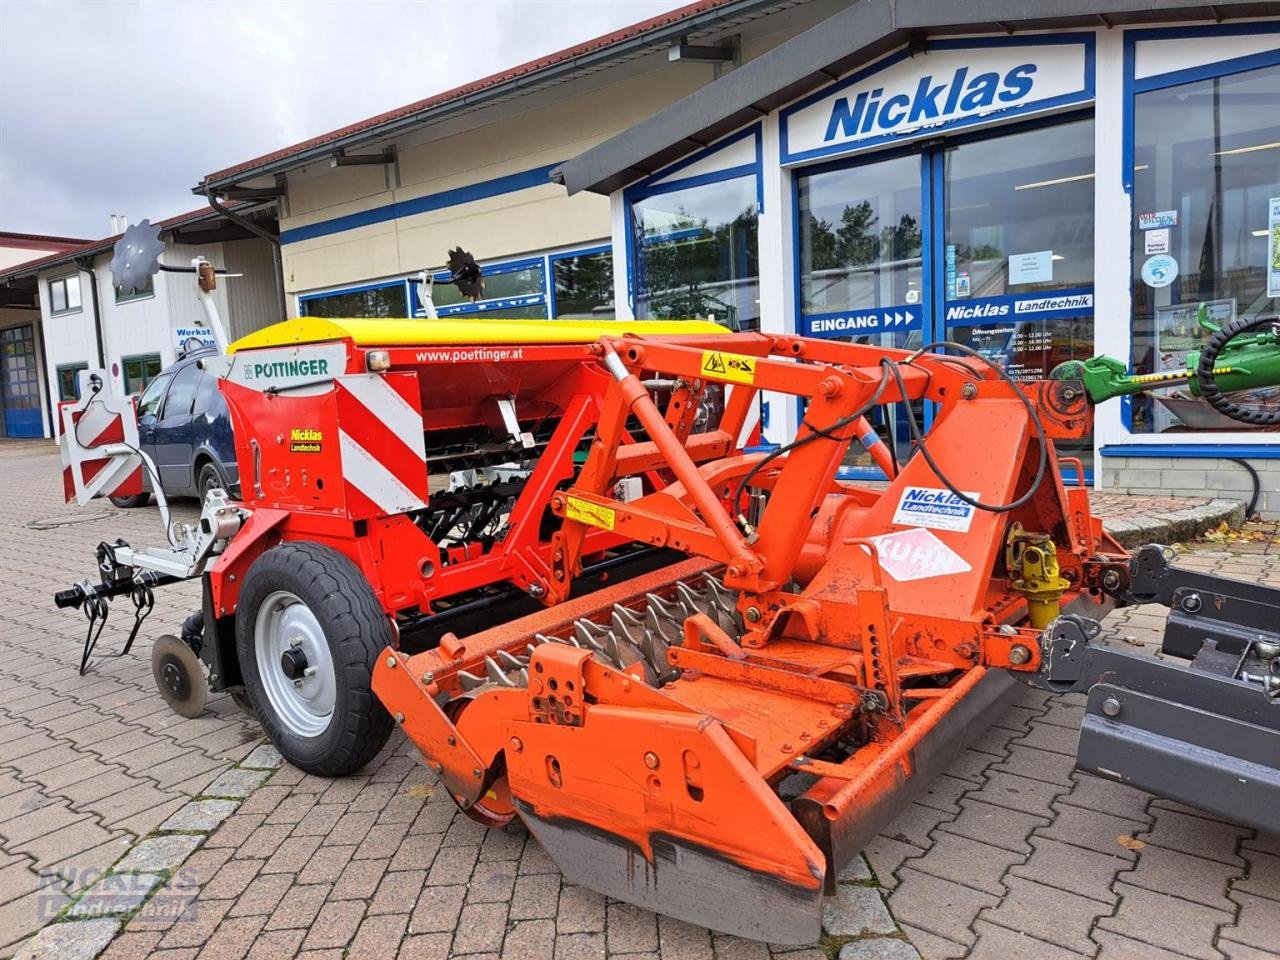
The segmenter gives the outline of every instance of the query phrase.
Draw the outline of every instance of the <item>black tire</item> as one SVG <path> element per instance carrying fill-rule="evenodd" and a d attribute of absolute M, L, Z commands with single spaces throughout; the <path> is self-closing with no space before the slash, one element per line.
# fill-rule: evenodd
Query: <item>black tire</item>
<path fill-rule="evenodd" d="M 209 490 L 216 488 L 227 489 L 218 467 L 211 461 L 204 461 L 198 470 L 196 489 L 198 499 L 203 502 Z"/>
<path fill-rule="evenodd" d="M 231 699 L 240 710 L 255 720 L 259 720 L 257 712 L 247 695 L 242 691 L 230 692 Z"/>
<path fill-rule="evenodd" d="M 150 494 L 145 492 L 137 495 L 127 496 L 111 496 L 107 499 L 115 506 L 124 509 L 132 509 L 146 506 L 150 501 Z"/>
<path fill-rule="evenodd" d="M 371 689 L 372 670 L 380 653 L 393 642 L 390 624 L 362 573 L 349 559 L 332 549 L 313 542 L 284 543 L 267 551 L 252 564 L 245 577 L 236 617 L 236 644 L 245 691 L 269 739 L 289 762 L 310 773 L 332 778 L 351 774 L 369 762 L 385 745 L 394 723 Z M 268 597 L 282 590 L 292 594 L 304 604 L 321 628 L 333 665 L 335 694 L 332 713 L 324 730 L 313 736 L 300 736 L 282 720 L 264 686 L 256 654 L 256 634 L 259 611 Z"/>

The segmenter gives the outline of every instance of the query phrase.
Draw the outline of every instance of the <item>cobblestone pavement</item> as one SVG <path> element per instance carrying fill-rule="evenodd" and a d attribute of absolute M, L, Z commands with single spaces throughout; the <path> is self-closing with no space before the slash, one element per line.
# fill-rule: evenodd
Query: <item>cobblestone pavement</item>
<path fill-rule="evenodd" d="M 175 717 L 153 691 L 146 638 L 128 658 L 100 661 L 86 678 L 76 674 L 83 619 L 50 606 L 50 593 L 89 572 L 93 545 L 120 536 L 140 544 L 157 538 L 156 512 L 61 506 L 55 459 L 44 445 L 0 444 L 0 806 L 0 954 L 59 958 L 101 955 L 128 960 L 199 957 L 420 958 L 692 958 L 898 960 L 953 958 L 1220 958 L 1255 960 L 1280 956 L 1280 836 L 1266 836 L 1071 770 L 1082 700 L 1028 691 L 849 868 L 825 918 L 828 934 L 817 947 L 796 952 L 712 934 L 570 886 L 521 828 L 485 831 L 459 813 L 398 736 L 360 776 L 330 782 L 281 765 L 254 725 L 223 695 L 196 721 Z M 1280 550 L 1274 525 L 1253 525 L 1267 540 L 1196 545 L 1183 561 L 1202 569 L 1280 583 Z M 1107 619 L 1107 634 L 1153 650 L 1163 625 L 1161 609 L 1129 608 Z M 173 632 L 198 599 L 193 584 L 166 588 L 144 633 Z M 99 910 L 90 885 L 128 850 L 116 872 L 133 886 L 109 890 Z M 71 915 L 92 918 L 53 924 L 32 940 L 29 935 L 74 900 Z M 102 645 L 111 650 L 123 636 L 119 607 Z"/>

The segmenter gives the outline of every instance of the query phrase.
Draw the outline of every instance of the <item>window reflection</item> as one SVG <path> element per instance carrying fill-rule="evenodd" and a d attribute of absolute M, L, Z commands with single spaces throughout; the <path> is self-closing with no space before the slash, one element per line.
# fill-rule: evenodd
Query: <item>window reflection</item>
<path fill-rule="evenodd" d="M 1209 321 L 1219 325 L 1234 318 L 1275 313 L 1276 300 L 1268 296 L 1267 276 L 1271 258 L 1280 258 L 1280 238 L 1271 239 L 1270 202 L 1280 194 L 1280 68 L 1270 67 L 1233 76 L 1208 79 L 1143 93 L 1135 96 L 1134 209 L 1132 276 L 1133 368 L 1141 374 L 1185 368 L 1187 354 L 1200 348 L 1209 334 L 1196 322 L 1199 305 L 1204 304 Z M 1222 416 L 1184 388 L 1133 398 L 1133 430 L 1137 432 L 1184 432 L 1198 430 L 1254 430 Z M 1238 402 L 1273 409 L 1280 406 L 1280 388 L 1233 396 Z"/>
<path fill-rule="evenodd" d="M 1092 118 L 959 145 L 946 152 L 946 299 L 952 301 L 1069 288 L 1092 284 L 1094 275 L 1094 134 Z"/>
<path fill-rule="evenodd" d="M 606 250 L 595 253 L 552 258 L 552 267 L 557 317 L 569 319 L 614 319 L 614 283 L 611 252 Z"/>
<path fill-rule="evenodd" d="M 911 156 L 797 177 L 801 248 L 801 283 L 802 313 L 810 314 L 918 303 L 922 297 L 920 157 Z"/>
<path fill-rule="evenodd" d="M 709 183 L 644 198 L 632 204 L 633 254 L 635 261 L 635 314 L 638 319 L 684 319 L 709 317 L 736 330 L 754 330 L 759 328 L 759 302 L 756 177 L 750 176 Z"/>
<path fill-rule="evenodd" d="M 325 295 L 306 299 L 301 304 L 303 315 L 328 318 L 378 318 L 403 316 L 405 312 L 404 282 L 397 282 L 396 285 L 353 292 Z"/>

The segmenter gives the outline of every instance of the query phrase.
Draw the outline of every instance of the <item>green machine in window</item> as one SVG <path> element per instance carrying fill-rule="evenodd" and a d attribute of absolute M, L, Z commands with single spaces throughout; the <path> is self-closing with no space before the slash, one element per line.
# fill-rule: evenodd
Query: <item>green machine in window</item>
<path fill-rule="evenodd" d="M 1280 425 L 1280 408 L 1239 401 L 1228 395 L 1280 385 L 1280 316 L 1244 317 L 1220 325 L 1210 319 L 1208 305 L 1200 304 L 1196 322 L 1206 338 L 1203 347 L 1187 352 L 1183 367 L 1150 374 L 1129 374 L 1126 363 L 1113 357 L 1096 356 L 1086 360 L 1069 360 L 1054 369 L 1052 378 L 1062 380 L 1080 380 L 1090 400 L 1095 404 L 1114 397 L 1140 394 L 1163 388 L 1186 387 L 1194 397 L 1202 397 L 1220 414 L 1235 421 L 1257 427 Z"/>

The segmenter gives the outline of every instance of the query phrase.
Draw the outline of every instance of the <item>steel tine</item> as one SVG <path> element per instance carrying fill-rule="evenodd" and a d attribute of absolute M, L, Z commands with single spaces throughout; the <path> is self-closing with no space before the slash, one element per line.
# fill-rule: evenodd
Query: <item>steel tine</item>
<path fill-rule="evenodd" d="M 685 619 L 699 613 L 714 617 L 714 607 L 710 597 L 683 581 L 676 583 L 676 594 L 685 610 Z"/>
<path fill-rule="evenodd" d="M 504 650 L 499 650 L 496 655 L 499 665 L 508 670 L 513 669 L 519 669 L 525 666 L 528 661 L 515 656 Z"/>
<path fill-rule="evenodd" d="M 515 687 L 516 683 L 507 675 L 492 657 L 486 656 L 484 660 L 486 667 L 487 679 L 501 686 L 508 687 Z"/>
<path fill-rule="evenodd" d="M 605 649 L 603 643 L 604 638 L 608 635 L 608 629 L 585 619 L 580 619 L 574 622 L 574 631 L 578 640 L 582 642 L 576 644 L 587 647 L 598 653 L 603 653 Z"/>
<path fill-rule="evenodd" d="M 470 692 L 482 686 L 487 682 L 486 678 L 475 675 L 467 671 L 460 671 L 457 674 L 461 688 L 465 692 Z"/>
<path fill-rule="evenodd" d="M 721 628 L 730 633 L 742 632 L 743 626 L 736 608 L 736 597 L 721 581 L 709 574 L 704 574 L 704 581 L 707 588 L 709 598 L 714 608 L 713 617 Z"/>
<path fill-rule="evenodd" d="M 615 604 L 613 608 L 612 621 L 613 632 L 620 634 L 633 644 L 639 646 L 640 642 L 643 637 L 645 626 L 643 617 L 623 606 Z"/>

